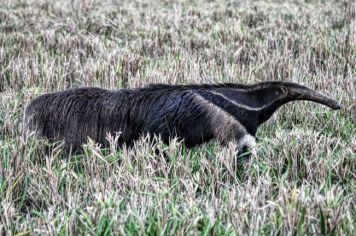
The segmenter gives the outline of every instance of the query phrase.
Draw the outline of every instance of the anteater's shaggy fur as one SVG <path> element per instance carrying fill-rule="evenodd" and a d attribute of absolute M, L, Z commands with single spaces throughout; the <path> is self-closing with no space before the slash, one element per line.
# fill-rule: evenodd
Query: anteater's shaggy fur
<path fill-rule="evenodd" d="M 183 140 L 186 146 L 191 147 L 208 141 L 215 138 L 223 145 L 235 141 L 240 149 L 253 146 L 255 133 L 260 124 L 267 120 L 280 106 L 290 101 L 299 100 L 308 100 L 321 103 L 334 109 L 341 108 L 337 102 L 319 93 L 300 85 L 287 82 L 265 82 L 253 85 L 230 84 L 208 85 L 153 85 L 142 88 L 111 91 L 99 88 L 77 88 L 43 95 L 32 101 L 25 111 L 25 130 L 27 134 L 33 131 L 40 137 L 45 137 L 51 140 L 64 140 L 66 149 L 78 150 L 89 137 L 104 145 L 108 145 L 107 133 L 114 134 L 121 131 L 119 145 L 125 143 L 130 145 L 142 135 L 148 134 L 160 136 L 165 143 L 169 142 L 170 138 L 177 137 Z"/>

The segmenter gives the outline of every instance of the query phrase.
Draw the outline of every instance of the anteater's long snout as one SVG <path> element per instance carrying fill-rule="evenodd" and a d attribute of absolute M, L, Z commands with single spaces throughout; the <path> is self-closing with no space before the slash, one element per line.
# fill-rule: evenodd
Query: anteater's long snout
<path fill-rule="evenodd" d="M 325 105 L 335 110 L 341 109 L 342 107 L 339 102 L 323 94 L 313 90 L 305 87 L 300 87 L 302 88 L 291 88 L 291 90 L 290 91 L 292 96 L 296 96 L 296 99 L 299 100 L 306 100 L 311 101 Z"/>

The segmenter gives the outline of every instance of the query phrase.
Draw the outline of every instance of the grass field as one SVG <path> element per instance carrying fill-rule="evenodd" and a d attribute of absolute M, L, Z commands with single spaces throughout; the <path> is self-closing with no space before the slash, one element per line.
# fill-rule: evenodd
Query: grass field
<path fill-rule="evenodd" d="M 0 235 L 176 235 L 302 235 L 306 234 L 337 235 L 356 235 L 356 35 L 355 2 L 344 0 L 318 1 L 297 0 L 292 1 L 205 1 L 201 0 L 173 1 L 126 0 L 122 1 L 68 0 L 0 0 Z M 298 102 L 284 106 L 274 119 L 263 125 L 257 134 L 258 139 L 257 154 L 245 168 L 235 166 L 234 150 L 223 150 L 214 142 L 190 150 L 173 140 L 169 146 L 159 143 L 151 144 L 142 139 L 132 148 L 101 150 L 96 143 L 89 142 L 84 146 L 85 154 L 65 158 L 60 148 L 54 148 L 49 154 L 44 151 L 48 142 L 31 138 L 25 141 L 20 137 L 24 107 L 33 99 L 41 94 L 78 86 L 98 86 L 113 89 L 128 87 L 132 88 L 156 82 L 173 84 L 233 82 L 240 83 L 253 83 L 267 80 L 287 80 L 300 83 L 329 95 L 342 103 L 343 109 L 338 112 L 312 102 Z M 155 154 L 156 147 L 165 151 L 169 158 Z"/>

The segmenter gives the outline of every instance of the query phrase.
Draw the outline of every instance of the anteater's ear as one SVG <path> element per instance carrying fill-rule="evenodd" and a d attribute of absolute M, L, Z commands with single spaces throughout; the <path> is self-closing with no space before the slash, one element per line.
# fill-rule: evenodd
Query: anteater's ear
<path fill-rule="evenodd" d="M 282 93 L 282 94 L 287 95 L 289 94 L 289 91 L 287 87 L 282 85 L 283 86 L 279 86 L 281 87 L 279 88 Z"/>

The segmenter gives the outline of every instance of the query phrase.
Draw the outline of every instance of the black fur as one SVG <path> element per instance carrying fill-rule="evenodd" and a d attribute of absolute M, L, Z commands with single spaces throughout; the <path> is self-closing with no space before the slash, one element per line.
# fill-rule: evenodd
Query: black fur
<path fill-rule="evenodd" d="M 27 133 L 33 131 L 40 137 L 45 137 L 51 140 L 64 140 L 66 149 L 78 150 L 89 137 L 104 145 L 108 145 L 105 134 L 121 132 L 119 145 L 126 144 L 130 145 L 142 135 L 148 134 L 160 136 L 164 142 L 168 143 L 170 138 L 177 137 L 184 141 L 186 147 L 192 147 L 216 138 L 223 144 L 241 139 L 246 133 L 254 136 L 260 124 L 267 120 L 279 107 L 287 102 L 297 100 L 309 100 L 324 104 L 334 109 L 341 108 L 337 102 L 308 88 L 297 84 L 286 82 L 266 82 L 253 85 L 230 84 L 208 85 L 151 85 L 147 87 L 134 89 L 124 89 L 113 91 L 93 87 L 72 89 L 43 95 L 37 98 L 30 103 L 25 112 L 25 125 L 24 129 Z"/>

